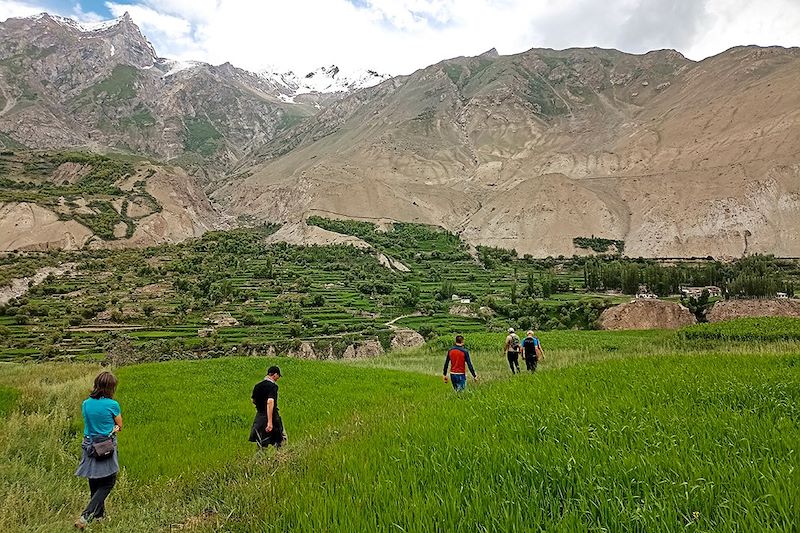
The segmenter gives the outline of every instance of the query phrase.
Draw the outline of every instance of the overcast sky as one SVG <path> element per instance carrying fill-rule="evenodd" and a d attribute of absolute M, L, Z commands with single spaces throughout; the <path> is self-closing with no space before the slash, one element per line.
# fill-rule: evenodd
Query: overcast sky
<path fill-rule="evenodd" d="M 85 21 L 108 19 L 128 11 L 161 56 L 180 59 L 195 59 L 218 64 L 226 61 L 255 71 L 268 67 L 305 72 L 323 65 L 336 64 L 345 69 L 372 68 L 389 74 L 403 74 L 450 57 L 478 54 L 494 47 L 502 54 L 512 54 L 536 47 L 557 48 L 599 46 L 637 53 L 659 48 L 673 48 L 697 61 L 739 44 L 800 46 L 800 0 L 137 0 L 133 1 L 81 0 L 0 0 L 0 20 L 47 11 Z"/>

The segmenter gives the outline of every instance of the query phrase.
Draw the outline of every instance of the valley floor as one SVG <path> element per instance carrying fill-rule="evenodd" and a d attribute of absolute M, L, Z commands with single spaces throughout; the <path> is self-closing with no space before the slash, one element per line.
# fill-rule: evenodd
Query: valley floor
<path fill-rule="evenodd" d="M 800 511 L 800 415 L 800 346 L 796 342 L 738 343 L 682 340 L 672 332 L 570 332 L 543 333 L 546 358 L 538 373 L 510 376 L 497 334 L 474 334 L 467 338 L 480 379 L 459 396 L 440 380 L 446 340 L 433 341 L 423 348 L 360 361 L 317 361 L 256 357 L 156 363 L 116 368 L 125 427 L 119 438 L 122 474 L 108 502 L 109 520 L 90 526 L 95 531 L 152 531 L 176 528 L 197 531 L 443 531 L 605 530 L 616 531 L 794 531 Z M 81 432 L 80 406 L 99 367 L 88 363 L 1 364 L 0 368 L 0 531 L 67 531 L 86 502 L 85 481 L 74 477 Z M 276 360 L 282 368 L 281 407 L 290 442 L 283 450 L 257 452 L 246 440 L 253 413 L 249 391 Z"/>

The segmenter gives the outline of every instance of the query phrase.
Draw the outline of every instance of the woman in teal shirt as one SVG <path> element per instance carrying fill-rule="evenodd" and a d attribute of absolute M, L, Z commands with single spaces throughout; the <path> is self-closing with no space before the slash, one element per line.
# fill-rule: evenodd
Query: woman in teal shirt
<path fill-rule="evenodd" d="M 117 384 L 117 379 L 111 372 L 103 371 L 95 378 L 93 390 L 88 398 L 82 403 L 82 411 L 84 426 L 84 437 L 82 445 L 82 458 L 75 475 L 88 479 L 91 496 L 89 504 L 74 525 L 79 529 L 84 529 L 91 520 L 103 518 L 105 509 L 104 503 L 115 484 L 119 467 L 117 452 L 116 435 L 122 427 L 122 419 L 119 403 L 113 399 Z M 112 456 L 104 459 L 95 457 L 90 452 L 92 443 L 109 438 L 113 439 L 114 449 Z"/>

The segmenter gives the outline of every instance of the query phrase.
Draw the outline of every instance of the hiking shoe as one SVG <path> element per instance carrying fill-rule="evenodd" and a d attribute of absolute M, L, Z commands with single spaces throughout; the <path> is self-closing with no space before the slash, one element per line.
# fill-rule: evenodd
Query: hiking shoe
<path fill-rule="evenodd" d="M 88 524 L 88 522 L 85 517 L 82 516 L 74 523 L 74 527 L 80 530 L 84 530 Z"/>

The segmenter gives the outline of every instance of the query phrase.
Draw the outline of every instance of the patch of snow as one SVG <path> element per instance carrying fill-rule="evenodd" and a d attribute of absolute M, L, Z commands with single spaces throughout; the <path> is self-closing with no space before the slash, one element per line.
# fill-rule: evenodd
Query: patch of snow
<path fill-rule="evenodd" d="M 194 61 L 167 60 L 165 64 L 169 69 L 162 77 L 168 77 L 177 73 L 181 71 L 189 69 L 197 66 L 202 65 L 202 62 Z"/>
<path fill-rule="evenodd" d="M 295 103 L 294 98 L 293 96 L 289 96 L 284 94 L 279 94 L 278 97 L 281 101 L 288 103 Z"/>
<path fill-rule="evenodd" d="M 113 27 L 119 24 L 123 20 L 120 18 L 116 18 L 114 19 L 97 22 L 90 22 L 78 23 L 78 26 L 85 32 L 89 32 L 102 31 Z"/>
<path fill-rule="evenodd" d="M 61 24 L 85 33 L 101 31 L 117 26 L 123 19 L 119 18 L 96 22 L 79 22 L 74 19 L 46 13 L 39 14 L 23 18 L 37 21 L 49 18 Z"/>
<path fill-rule="evenodd" d="M 348 92 L 374 86 L 391 77 L 372 70 L 360 70 L 348 72 L 344 72 L 334 65 L 317 69 L 301 77 L 291 71 L 285 72 L 278 72 L 273 69 L 268 69 L 258 73 L 261 78 L 289 91 L 292 97 L 303 94 L 316 93 L 325 93 Z"/>
<path fill-rule="evenodd" d="M 112 56 L 112 58 L 115 54 L 115 48 L 113 44 L 111 44 L 110 47 L 110 56 Z"/>

